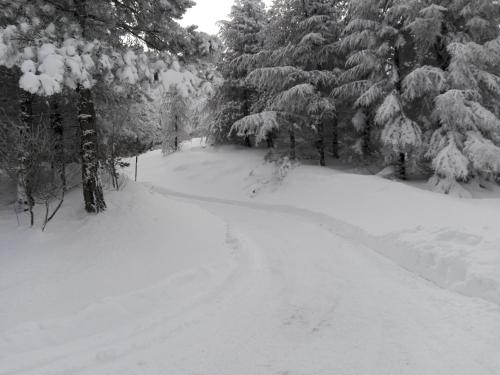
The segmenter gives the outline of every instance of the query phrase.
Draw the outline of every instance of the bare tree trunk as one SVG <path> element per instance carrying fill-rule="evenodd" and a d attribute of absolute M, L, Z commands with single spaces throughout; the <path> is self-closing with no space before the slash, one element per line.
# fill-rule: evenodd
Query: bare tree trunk
<path fill-rule="evenodd" d="M 338 122 L 336 116 L 333 120 L 332 125 L 332 154 L 335 159 L 339 159 L 339 143 L 338 134 L 339 136 L 338 129 Z"/>
<path fill-rule="evenodd" d="M 85 207 L 86 211 L 90 213 L 99 213 L 106 209 L 102 187 L 99 178 L 99 165 L 97 153 L 97 134 L 96 117 L 91 90 L 79 86 L 78 91 L 79 96 L 78 111 L 78 117 L 81 135 L 82 177 L 83 192 Z"/>
<path fill-rule="evenodd" d="M 253 147 L 252 146 L 251 142 L 250 137 L 249 135 L 245 135 L 244 141 L 244 145 L 249 148 Z"/>
<path fill-rule="evenodd" d="M 20 136 L 18 160 L 19 164 L 18 171 L 17 204 L 20 211 L 30 212 L 30 225 L 34 226 L 34 216 L 33 209 L 34 205 L 33 188 L 33 169 L 32 150 L 33 144 L 32 140 L 33 118 L 32 101 L 33 103 L 33 95 L 26 91 L 21 90 L 19 99 L 20 111 L 20 115 L 19 136 Z"/>
<path fill-rule="evenodd" d="M 50 115 L 51 125 L 53 133 L 54 139 L 54 162 L 56 171 L 60 181 L 62 191 L 65 192 L 67 188 L 65 166 L 64 143 L 64 130 L 63 126 L 62 117 L 59 110 L 59 104 L 57 98 L 53 97 L 50 101 Z"/>
<path fill-rule="evenodd" d="M 321 166 L 326 166 L 325 156 L 325 152 L 324 131 L 324 126 L 322 120 L 317 123 L 318 134 L 317 147 L 319 158 L 320 167 Z"/>
<path fill-rule="evenodd" d="M 367 114 L 366 119 L 366 121 L 365 126 L 363 130 L 362 137 L 363 141 L 362 142 L 362 149 L 363 157 L 368 157 L 370 153 L 371 129 L 371 120 Z"/>
<path fill-rule="evenodd" d="M 266 141 L 268 149 L 269 148 L 274 148 L 274 141 L 273 136 L 272 134 L 268 134 L 266 137 Z"/>
<path fill-rule="evenodd" d="M 401 152 L 402 153 L 399 153 L 398 167 L 398 171 L 399 177 L 401 180 L 405 180 L 407 179 L 406 168 L 406 157 L 405 153 Z"/>
<path fill-rule="evenodd" d="M 247 89 L 243 89 L 243 107 L 242 112 L 244 117 L 248 116 L 250 113 L 250 103 L 249 105 L 250 97 Z M 245 135 L 244 140 L 244 145 L 249 148 L 253 147 L 252 146 L 251 142 L 250 137 L 249 135 Z"/>
<path fill-rule="evenodd" d="M 178 151 L 178 132 L 179 128 L 178 123 L 178 117 L 176 114 L 175 119 L 175 125 L 174 123 L 175 130 L 174 147 L 174 151 Z"/>
<path fill-rule="evenodd" d="M 295 160 L 296 158 L 296 142 L 295 133 L 293 129 L 291 129 L 289 130 L 290 148 L 290 158 L 291 160 Z"/>

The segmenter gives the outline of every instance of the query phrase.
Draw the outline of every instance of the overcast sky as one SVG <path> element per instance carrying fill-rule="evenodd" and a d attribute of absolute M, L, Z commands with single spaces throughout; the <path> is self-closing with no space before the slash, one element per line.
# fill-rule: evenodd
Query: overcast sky
<path fill-rule="evenodd" d="M 194 0 L 198 3 L 187 12 L 184 18 L 180 23 L 185 26 L 194 24 L 199 26 L 199 30 L 212 34 L 216 34 L 218 32 L 218 28 L 216 22 L 227 18 L 234 0 Z M 272 0 L 265 0 L 265 3 L 269 5 Z"/>

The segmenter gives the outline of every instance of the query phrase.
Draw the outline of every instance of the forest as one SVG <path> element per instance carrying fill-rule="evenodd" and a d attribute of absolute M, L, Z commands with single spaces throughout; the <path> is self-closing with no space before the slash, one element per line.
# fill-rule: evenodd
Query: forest
<path fill-rule="evenodd" d="M 0 375 L 499 375 L 500 367 L 500 0 L 0 0 Z"/>
<path fill-rule="evenodd" d="M 0 72 L 2 81 L 0 135 L 0 167 L 18 183 L 18 212 L 32 212 L 33 205 L 46 205 L 46 222 L 62 202 L 66 190 L 81 184 L 87 212 L 102 212 L 106 205 L 102 190 L 103 179 L 117 188 L 121 159 L 160 147 L 167 154 L 178 149 L 178 143 L 194 135 L 208 137 L 212 144 L 243 144 L 249 147 L 269 147 L 269 160 L 314 160 L 324 167 L 329 159 L 374 166 L 386 176 L 401 179 L 428 179 L 434 190 L 461 196 L 463 183 L 495 183 L 500 171 L 500 74 L 499 3 L 493 0 L 422 1 L 418 0 L 275 0 L 268 9 L 261 0 L 236 0 L 227 21 L 221 21 L 219 36 L 198 32 L 196 26 L 182 28 L 177 22 L 194 3 L 190 0 L 148 1 L 39 0 L 13 1 L 3 0 L 0 6 Z"/>

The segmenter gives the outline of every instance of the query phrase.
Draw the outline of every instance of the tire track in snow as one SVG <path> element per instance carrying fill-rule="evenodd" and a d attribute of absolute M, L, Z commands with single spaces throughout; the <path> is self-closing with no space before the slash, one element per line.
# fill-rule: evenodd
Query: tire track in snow
<path fill-rule="evenodd" d="M 391 256 L 390 254 L 398 254 L 398 248 L 406 245 L 403 243 L 398 243 L 390 240 L 390 236 L 378 236 L 370 234 L 366 231 L 359 227 L 320 212 L 292 206 L 280 204 L 273 204 L 254 202 L 250 202 L 195 195 L 178 192 L 167 188 L 161 187 L 148 183 L 141 183 L 152 191 L 168 197 L 180 198 L 189 201 L 194 201 L 227 205 L 274 213 L 278 213 L 295 216 L 309 221 L 336 235 L 355 243 L 359 244 L 370 249 L 404 269 L 416 275 L 438 287 L 468 297 L 481 299 L 485 301 L 499 305 L 500 296 L 488 291 L 479 295 L 468 293 L 467 289 L 451 289 L 445 282 L 441 283 L 428 277 L 417 270 L 407 266 Z"/>
<path fill-rule="evenodd" d="M 376 247 L 385 244 L 360 228 L 343 222 L 324 214 L 295 207 L 206 197 L 176 192 L 162 187 L 148 185 L 151 190 L 166 196 L 211 204 L 207 207 L 216 216 L 239 220 L 243 226 L 250 228 L 254 238 L 260 237 L 265 249 L 271 253 L 285 246 L 287 222 L 303 223 L 303 232 L 290 232 L 291 242 L 298 242 L 300 235 L 311 239 L 311 245 L 302 240 L 293 256 L 298 259 L 288 261 L 283 269 L 289 273 L 288 283 L 293 284 L 301 281 L 317 284 L 315 291 L 319 296 L 317 300 L 305 298 L 303 285 L 297 290 L 291 289 L 290 293 L 299 292 L 297 298 L 300 302 L 296 309 L 290 304 L 290 318 L 296 332 L 302 326 L 313 334 L 317 325 L 327 341 L 319 343 L 317 349 L 323 351 L 325 346 L 335 347 L 348 358 L 337 362 L 348 362 L 349 374 L 367 373 L 380 374 L 413 374 L 430 373 L 447 375 L 496 374 L 500 372 L 500 361 L 491 354 L 491 349 L 500 343 L 500 310 L 488 302 L 471 299 L 436 286 L 384 256 Z M 309 350 L 315 341 L 302 337 L 288 353 L 282 363 L 297 363 L 296 357 L 315 358 L 317 354 Z M 335 363 L 326 360 L 316 371 L 307 366 L 301 371 L 292 366 L 285 368 L 270 367 L 277 373 L 318 374 L 345 373 L 336 371 Z M 326 278 L 328 283 L 319 282 L 316 275 L 324 265 L 332 275 L 338 273 L 341 279 Z M 278 215 L 273 219 L 267 216 L 259 223 L 261 216 L 238 209 L 239 207 Z M 324 299 L 336 299 L 339 307 L 332 308 L 324 304 Z M 312 318 L 329 310 L 330 316 L 311 322 Z M 274 243 L 268 232 L 273 231 L 278 240 Z M 310 272 L 300 275 L 301 267 L 308 268 Z M 282 249 L 280 255 L 284 260 L 289 254 Z M 302 257 L 302 267 L 293 265 Z M 360 364 L 352 356 L 364 358 Z M 477 316 L 489 322 L 486 327 Z M 322 239 L 315 243 L 314 233 Z M 267 227 L 275 219 L 277 224 Z M 329 235 L 320 236 L 321 230 Z"/>
<path fill-rule="evenodd" d="M 212 267 L 186 271 L 172 276 L 158 284 L 143 289 L 135 290 L 131 293 L 108 298 L 93 306 L 101 305 L 106 308 L 122 308 L 133 299 L 142 298 L 158 301 L 165 300 L 178 300 L 178 298 L 165 298 L 175 289 L 181 289 L 183 295 L 194 296 L 172 311 L 165 312 L 161 305 L 152 306 L 153 312 L 140 316 L 140 321 L 132 318 L 124 324 L 109 331 L 77 338 L 71 341 L 40 349 L 23 352 L 3 363 L 4 368 L 0 363 L 0 375 L 32 374 L 37 375 L 41 373 L 54 374 L 78 374 L 94 368 L 97 362 L 102 365 L 115 362 L 137 351 L 143 351 L 164 341 L 203 320 L 202 311 L 213 309 L 213 301 L 229 293 L 241 282 L 242 275 L 248 275 L 259 260 L 254 258 L 255 252 L 250 252 L 242 237 L 227 224 L 226 229 L 226 245 L 231 249 L 233 265 L 216 265 Z M 62 326 L 77 325 L 84 311 L 61 321 Z M 27 354 L 32 358 L 27 364 L 23 359 Z M 201 285 L 205 287 L 201 292 L 195 289 Z M 173 294 L 181 294 L 178 290 Z M 219 276 L 214 280 L 213 275 Z M 60 370 L 53 370 L 54 366 Z"/>

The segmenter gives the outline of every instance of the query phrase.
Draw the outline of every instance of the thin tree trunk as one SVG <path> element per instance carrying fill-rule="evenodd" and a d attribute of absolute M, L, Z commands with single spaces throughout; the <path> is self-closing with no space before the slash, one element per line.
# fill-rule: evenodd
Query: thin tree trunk
<path fill-rule="evenodd" d="M 317 123 L 318 134 L 317 147 L 319 156 L 319 160 L 320 166 L 326 166 L 325 156 L 325 152 L 324 131 L 324 127 L 322 122 L 321 121 Z"/>
<path fill-rule="evenodd" d="M 78 111 L 78 117 L 81 135 L 82 173 L 83 194 L 86 211 L 90 213 L 99 213 L 106 209 L 103 192 L 99 177 L 99 165 L 97 151 L 97 144 L 98 140 L 97 136 L 96 115 L 91 90 L 79 86 L 78 91 L 79 96 Z"/>
<path fill-rule="evenodd" d="M 295 134 L 293 129 L 291 129 L 289 130 L 290 148 L 290 158 L 291 160 L 295 160 L 296 158 L 296 141 Z"/>
<path fill-rule="evenodd" d="M 371 131 L 371 125 L 370 120 L 368 115 L 367 117 L 365 125 L 365 126 L 363 130 L 362 137 L 363 141 L 362 142 L 362 152 L 364 157 L 368 157 L 370 153 L 370 149 Z"/>
<path fill-rule="evenodd" d="M 249 148 L 253 147 L 252 146 L 251 142 L 250 137 L 249 135 L 245 135 L 244 141 L 244 145 Z"/>
<path fill-rule="evenodd" d="M 178 151 L 178 128 L 179 130 L 178 123 L 178 117 L 176 114 L 175 119 L 175 126 L 174 124 L 175 130 L 174 147 L 174 151 Z"/>
<path fill-rule="evenodd" d="M 32 152 L 33 142 L 32 138 L 33 122 L 33 111 L 32 109 L 33 95 L 27 91 L 21 90 L 19 99 L 20 111 L 20 124 L 19 129 L 20 141 L 20 145 L 18 157 L 19 164 L 18 177 L 17 197 L 18 207 L 21 211 L 29 212 L 30 216 L 30 225 L 34 226 L 34 217 L 33 208 L 34 204 L 33 189 L 33 159 Z"/>
<path fill-rule="evenodd" d="M 63 126 L 62 117 L 59 110 L 59 104 L 57 98 L 53 97 L 50 102 L 50 113 L 51 125 L 53 133 L 54 139 L 54 162 L 56 171 L 59 178 L 60 179 L 61 189 L 65 193 L 67 186 L 65 168 L 64 143 L 64 130 Z"/>
<path fill-rule="evenodd" d="M 406 170 L 406 157 L 405 153 L 401 152 L 402 153 L 399 153 L 398 167 L 398 171 L 399 177 L 401 180 L 405 180 L 407 179 Z"/>
<path fill-rule="evenodd" d="M 266 137 L 267 147 L 270 148 L 274 148 L 274 141 L 273 136 L 272 134 L 268 134 Z"/>
<path fill-rule="evenodd" d="M 394 64 L 397 70 L 398 78 L 395 84 L 395 88 L 400 96 L 402 95 L 402 83 L 403 73 L 402 68 L 401 53 L 400 48 L 395 48 L 394 57 Z M 399 151 L 397 164 L 399 177 L 402 181 L 407 179 L 406 170 L 406 155 L 404 151 Z"/>
<path fill-rule="evenodd" d="M 332 125 L 332 154 L 335 159 L 339 159 L 339 151 L 338 126 L 338 122 L 336 116 L 333 120 Z"/>
<path fill-rule="evenodd" d="M 249 94 L 247 89 L 243 89 L 243 107 L 242 112 L 244 117 L 248 116 L 250 113 Z M 245 136 L 244 141 L 244 145 L 249 148 L 253 147 L 252 146 L 250 138 L 250 136 L 246 135 Z"/>

